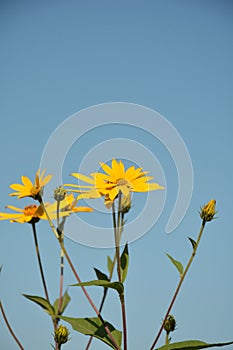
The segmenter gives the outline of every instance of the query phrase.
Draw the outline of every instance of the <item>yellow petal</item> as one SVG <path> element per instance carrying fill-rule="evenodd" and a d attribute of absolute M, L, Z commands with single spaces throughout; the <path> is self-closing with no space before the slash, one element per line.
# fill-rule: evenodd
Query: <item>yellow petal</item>
<path fill-rule="evenodd" d="M 72 173 L 71 176 L 73 176 L 80 180 L 88 183 L 94 185 L 94 179 L 91 178 L 87 176 L 77 173 Z"/>
<path fill-rule="evenodd" d="M 109 193 L 109 198 L 112 202 L 118 194 L 119 190 L 117 187 L 114 187 Z"/>
<path fill-rule="evenodd" d="M 33 184 L 29 178 L 25 176 L 23 176 L 21 177 L 22 183 L 25 185 L 23 186 L 32 187 L 33 185 Z"/>
<path fill-rule="evenodd" d="M 6 207 L 6 208 L 21 212 L 23 212 L 23 209 L 10 205 L 9 205 L 7 206 Z"/>
<path fill-rule="evenodd" d="M 101 162 L 100 163 L 100 164 L 102 168 L 110 177 L 114 176 L 114 174 L 113 169 L 106 164 Z"/>

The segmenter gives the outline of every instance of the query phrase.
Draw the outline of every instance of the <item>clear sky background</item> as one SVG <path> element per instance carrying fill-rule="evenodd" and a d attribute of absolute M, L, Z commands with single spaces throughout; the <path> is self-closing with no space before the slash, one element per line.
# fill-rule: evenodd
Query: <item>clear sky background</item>
<path fill-rule="evenodd" d="M 232 180 L 233 172 L 232 159 L 233 105 L 232 101 L 233 81 L 233 3 L 229 0 L 193 0 L 115 1 L 111 0 L 83 1 L 0 1 L 0 65 L 1 73 L 0 92 L 1 100 L 0 109 L 1 123 L 0 136 L 1 152 L 0 211 L 4 211 L 6 204 L 19 205 L 26 203 L 9 197 L 9 184 L 19 182 L 21 174 L 33 178 L 39 166 L 42 152 L 47 141 L 56 127 L 77 111 L 97 104 L 116 101 L 136 103 L 156 110 L 169 120 L 182 136 L 190 153 L 194 171 L 194 188 L 190 206 L 182 222 L 172 234 L 165 234 L 165 228 L 176 198 L 177 190 L 177 174 L 174 164 L 167 151 L 147 134 L 140 135 L 140 142 L 150 149 L 159 160 L 166 178 L 167 196 L 164 210 L 157 223 L 148 233 L 130 245 L 130 267 L 126 285 L 127 313 L 129 333 L 129 349 L 149 349 L 153 341 L 178 280 L 178 275 L 164 253 L 169 253 L 185 264 L 192 250 L 186 236 L 196 237 L 201 223 L 198 213 L 199 207 L 214 197 L 217 201 L 218 219 L 208 224 L 196 258 L 172 312 L 177 320 L 177 329 L 172 336 L 174 342 L 189 339 L 198 339 L 210 342 L 233 340 L 233 305 L 232 250 L 233 244 L 232 221 Z M 49 317 L 38 307 L 22 297 L 23 293 L 43 296 L 30 226 L 1 222 L 0 237 L 0 262 L 3 266 L 0 285 L 0 296 L 11 324 L 26 350 L 50 349 L 52 326 Z M 134 138 L 128 129 L 121 126 L 117 128 L 102 128 L 95 134 L 86 135 L 79 143 L 75 144 L 64 166 L 64 181 L 70 181 L 68 174 L 73 172 L 96 140 L 96 144 L 115 137 Z M 58 271 L 59 247 L 45 223 L 39 223 L 38 228 L 40 245 L 51 297 L 54 301 L 58 295 L 59 276 Z M 106 256 L 114 254 L 112 250 L 92 248 L 67 240 L 66 244 L 83 280 L 94 279 L 93 266 L 106 271 Z M 65 315 L 74 317 L 95 316 L 78 289 L 69 288 L 72 301 Z M 103 316 L 117 327 L 121 328 L 119 303 L 115 294 L 110 292 Z M 17 348 L 0 316 L 0 350 L 13 350 Z M 84 336 L 72 331 L 72 339 L 63 349 L 83 349 L 88 339 Z M 74 278 L 66 265 L 65 285 L 75 283 Z M 91 288 L 90 292 L 97 305 L 102 291 Z M 95 341 L 92 348 L 98 350 L 107 348 L 103 343 Z M 130 214 L 135 216 L 139 195 Z M 163 344 L 165 337 L 161 337 L 159 345 Z M 83 214 L 87 221 L 90 214 Z"/>

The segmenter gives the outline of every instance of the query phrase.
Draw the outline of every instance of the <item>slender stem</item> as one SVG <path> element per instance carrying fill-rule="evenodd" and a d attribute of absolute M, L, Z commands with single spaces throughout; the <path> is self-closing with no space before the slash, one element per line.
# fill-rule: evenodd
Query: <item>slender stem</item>
<path fill-rule="evenodd" d="M 123 226 L 121 211 L 121 199 L 122 195 L 120 190 L 119 192 L 118 197 L 118 205 L 117 224 L 116 222 L 115 209 L 113 203 L 113 218 L 114 230 L 115 244 L 116 254 L 115 252 L 116 257 L 117 267 L 118 281 L 122 283 L 121 270 L 120 249 L 120 239 L 122 231 L 122 224 Z M 127 325 L 126 318 L 125 301 L 124 294 L 121 294 L 120 297 L 121 309 L 122 313 L 123 333 L 124 350 L 127 350 Z"/>
<path fill-rule="evenodd" d="M 151 350 L 153 350 L 157 342 L 158 341 L 164 327 L 164 325 L 171 310 L 175 302 L 179 292 L 184 280 L 187 273 L 189 269 L 196 254 L 197 249 L 200 242 L 205 225 L 206 221 L 204 220 L 203 219 L 202 223 L 198 237 L 197 241 L 193 249 L 192 255 L 191 256 L 183 273 L 180 277 L 180 280 L 177 287 L 175 291 L 172 299 L 170 303 L 164 318 L 162 324 L 154 341 L 150 349 Z"/>
<path fill-rule="evenodd" d="M 39 201 L 45 213 L 48 220 L 50 226 L 53 232 L 58 240 L 60 244 L 61 249 L 62 249 L 65 256 L 76 279 L 77 279 L 78 283 L 82 283 L 82 282 L 74 266 L 64 245 L 64 242 L 61 240 L 59 235 L 52 221 L 49 216 L 42 200 L 41 198 Z M 83 285 L 81 288 L 88 301 L 97 315 L 104 327 L 113 345 L 116 350 L 120 350 L 113 335 L 111 333 L 109 329 L 101 315 L 99 311 L 93 302 L 91 298 Z"/>
<path fill-rule="evenodd" d="M 3 316 L 3 318 L 10 333 L 14 339 L 21 350 L 24 350 L 24 348 L 16 336 L 13 330 L 10 325 L 6 315 L 2 304 L 0 300 L 0 309 Z"/>
<path fill-rule="evenodd" d="M 169 337 L 169 332 L 166 332 L 165 345 L 169 345 L 170 342 Z"/>
<path fill-rule="evenodd" d="M 58 311 L 58 315 L 60 314 L 62 305 L 62 298 L 63 290 L 64 272 L 64 254 L 62 249 L 61 248 L 60 257 L 60 276 L 59 293 Z M 60 223 L 59 211 L 60 207 L 60 201 L 57 201 L 57 227 L 59 227 Z M 64 235 L 62 231 L 61 235 L 61 239 L 64 240 Z"/>
<path fill-rule="evenodd" d="M 104 290 L 102 299 L 100 303 L 99 312 L 101 312 L 103 308 L 107 295 L 109 289 L 107 288 L 105 289 Z M 111 268 L 109 272 L 109 277 L 108 275 L 110 282 L 112 278 L 112 277 L 116 262 L 116 252 L 114 255 L 113 262 L 111 266 Z M 86 346 L 85 350 L 88 350 L 92 342 L 93 338 L 93 336 L 90 336 L 90 338 Z M 119 241 L 120 240 L 122 235 L 123 229 L 124 213 L 121 213 L 121 217 L 122 227 L 120 237 Z M 116 222 L 115 212 L 114 201 L 113 203 L 113 222 L 117 223 Z M 114 226 L 114 230 L 116 227 L 116 223 Z"/>
<path fill-rule="evenodd" d="M 59 290 L 59 294 L 58 309 L 57 314 L 59 315 L 61 311 L 62 303 L 63 286 L 64 274 L 64 254 L 61 248 L 60 255 L 60 275 Z M 59 213 L 60 207 L 60 202 L 58 199 L 57 204 L 57 226 L 59 229 L 60 221 Z M 62 345 L 55 342 L 55 346 L 56 350 L 60 350 Z M 59 318 L 57 318 L 56 321 L 56 326 L 58 326 L 59 322 Z M 64 239 L 64 236 L 62 231 L 61 233 L 61 239 L 65 240 Z"/>
<path fill-rule="evenodd" d="M 44 290 L 47 301 L 49 301 L 49 297 L 47 288 L 44 274 L 41 260 L 39 248 L 38 243 L 36 230 L 36 226 L 35 222 L 33 222 L 31 223 L 33 232 L 34 240 L 36 251 L 38 261 L 41 277 Z"/>
<path fill-rule="evenodd" d="M 36 230 L 36 226 L 35 222 L 31 221 L 33 222 L 31 223 L 33 232 L 35 246 L 36 250 L 37 258 L 39 266 L 42 282 L 46 298 L 48 302 L 50 302 L 45 278 L 42 263 L 39 248 L 37 236 Z M 51 316 L 53 324 L 54 330 L 55 331 L 57 327 L 56 320 L 54 320 L 52 316 Z"/>

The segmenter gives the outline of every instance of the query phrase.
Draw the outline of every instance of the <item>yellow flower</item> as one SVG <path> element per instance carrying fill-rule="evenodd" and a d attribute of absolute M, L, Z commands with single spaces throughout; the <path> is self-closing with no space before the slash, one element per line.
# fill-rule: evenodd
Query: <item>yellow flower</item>
<path fill-rule="evenodd" d="M 64 326 L 63 325 L 59 325 L 57 329 L 55 330 L 54 337 L 55 342 L 60 345 L 66 343 L 69 339 L 69 333 L 68 329 Z"/>
<path fill-rule="evenodd" d="M 44 177 L 45 171 L 44 169 L 40 175 L 40 169 L 39 169 L 36 174 L 35 180 L 34 181 L 34 185 L 32 182 L 28 177 L 24 176 L 21 177 L 22 183 L 23 184 L 13 184 L 9 187 L 16 191 L 16 192 L 11 193 L 10 196 L 16 196 L 19 198 L 18 199 L 26 197 L 31 197 L 34 199 L 39 199 L 42 197 L 43 187 L 51 180 L 52 176 L 53 175 L 49 175 L 45 176 Z"/>
<path fill-rule="evenodd" d="M 77 188 L 77 190 L 71 190 L 74 192 L 79 192 L 82 194 L 77 198 L 98 198 L 105 195 L 105 199 L 108 204 L 114 201 L 120 191 L 124 197 L 128 197 L 131 192 L 146 192 L 154 190 L 164 189 L 165 188 L 156 183 L 151 183 L 147 182 L 153 179 L 153 177 L 146 176 L 148 172 L 144 172 L 141 168 L 136 168 L 133 166 L 129 167 L 126 171 L 122 161 L 117 161 L 113 158 L 111 167 L 104 163 L 100 163 L 102 170 L 106 173 L 96 173 L 90 174 L 90 177 L 77 173 L 72 173 L 71 175 L 82 181 L 87 183 L 90 185 L 79 185 L 67 184 L 64 186 L 71 186 Z"/>
<path fill-rule="evenodd" d="M 202 207 L 200 213 L 200 217 L 205 221 L 211 221 L 214 217 L 216 213 L 215 207 L 216 205 L 216 200 L 212 199 L 207 204 Z"/>
<path fill-rule="evenodd" d="M 23 208 L 18 208 L 10 205 L 5 208 L 7 208 L 17 212 L 15 213 L 0 213 L 0 220 L 10 220 L 10 222 L 27 223 L 32 223 L 32 221 L 36 222 L 40 220 L 47 220 L 47 217 L 41 205 L 37 206 L 36 204 L 31 204 L 26 206 L 22 209 Z M 60 202 L 60 209 L 59 216 L 62 217 L 68 216 L 72 213 L 79 212 L 89 212 L 94 210 L 92 208 L 84 207 L 76 207 L 76 200 L 74 200 L 74 196 L 72 194 L 68 196 L 64 200 Z M 57 201 L 52 204 L 45 204 L 46 210 L 51 220 L 56 219 L 57 217 Z"/>

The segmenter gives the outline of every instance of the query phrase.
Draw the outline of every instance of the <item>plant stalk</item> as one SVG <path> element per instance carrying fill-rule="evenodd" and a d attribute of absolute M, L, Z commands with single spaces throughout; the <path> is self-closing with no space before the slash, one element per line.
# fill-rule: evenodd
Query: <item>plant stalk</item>
<path fill-rule="evenodd" d="M 59 235 L 53 223 L 48 214 L 45 206 L 41 197 L 39 201 L 45 213 L 48 220 L 50 226 L 57 239 L 64 254 L 76 279 L 77 279 L 78 283 L 82 283 L 82 282 L 71 260 L 62 240 L 61 240 Z M 115 339 L 111 333 L 109 329 L 101 315 L 99 311 L 93 302 L 86 289 L 83 285 L 81 288 L 88 301 L 97 315 L 104 327 L 112 343 L 116 350 L 120 350 L 118 345 L 117 344 Z"/>
<path fill-rule="evenodd" d="M 12 328 L 11 327 L 6 315 L 2 304 L 0 300 L 0 309 L 3 316 L 3 318 L 10 333 L 13 338 L 21 350 L 24 350 L 24 348 L 16 336 Z"/>
<path fill-rule="evenodd" d="M 202 235 L 205 225 L 206 221 L 204 220 L 203 219 L 202 224 L 199 233 L 197 241 L 193 249 L 193 251 L 185 269 L 183 273 L 180 277 L 180 280 L 177 287 L 175 291 L 172 299 L 170 303 L 164 318 L 162 324 L 154 341 L 150 349 L 151 350 L 153 350 L 156 344 L 159 339 L 165 324 L 167 318 L 175 302 L 179 292 L 184 280 L 187 273 L 191 265 L 196 254 L 197 249 L 199 245 Z"/>
<path fill-rule="evenodd" d="M 122 219 L 121 210 L 121 201 L 122 195 L 121 191 L 119 191 L 118 198 L 118 208 L 117 221 L 116 223 L 116 218 L 114 204 L 113 202 L 113 222 L 114 228 L 115 248 L 115 254 L 116 258 L 117 266 L 118 281 L 122 283 L 121 270 L 120 247 L 120 238 L 121 236 L 123 223 L 121 219 Z M 123 332 L 123 336 L 124 350 L 127 350 L 127 327 L 126 316 L 125 301 L 124 294 L 121 294 L 120 297 L 121 308 L 122 314 Z"/>
<path fill-rule="evenodd" d="M 47 288 L 44 273 L 41 258 L 39 248 L 37 236 L 36 230 L 36 226 L 35 222 L 31 221 L 33 222 L 31 223 L 33 232 L 35 246 L 36 250 L 37 258 L 39 266 L 40 273 L 44 290 L 47 301 L 49 302 L 49 297 Z"/>

